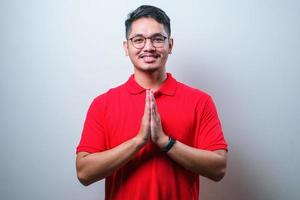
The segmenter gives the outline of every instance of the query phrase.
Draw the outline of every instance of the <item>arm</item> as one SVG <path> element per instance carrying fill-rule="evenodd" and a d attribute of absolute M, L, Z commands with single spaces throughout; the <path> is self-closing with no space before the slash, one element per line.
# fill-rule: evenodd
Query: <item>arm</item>
<path fill-rule="evenodd" d="M 83 185 L 87 186 L 108 176 L 113 172 L 123 165 L 127 163 L 150 139 L 150 105 L 149 92 L 147 91 L 144 114 L 141 122 L 141 126 L 138 134 L 133 138 L 119 145 L 114 148 L 104 151 L 96 153 L 80 152 L 77 154 L 76 163 L 77 176 L 79 180 Z"/>
<path fill-rule="evenodd" d="M 220 181 L 224 177 L 226 168 L 227 153 L 225 150 L 221 150 L 211 151 L 203 150 L 191 147 L 180 142 L 181 141 L 177 141 L 174 145 L 167 153 L 168 157 L 169 156 L 179 164 L 185 168 L 189 170 L 202 176 L 206 177 L 215 181 Z M 167 144 L 168 139 L 167 135 L 159 145 L 161 148 L 165 145 L 162 144 Z"/>
<path fill-rule="evenodd" d="M 191 147 L 180 142 L 181 141 L 177 141 L 174 145 L 167 153 L 168 157 L 169 156 L 179 164 L 185 168 L 193 172 L 211 179 L 215 181 L 220 181 L 224 177 L 225 173 L 227 156 L 227 152 L 224 150 L 209 151 L 203 150 L 196 148 Z M 150 95 L 151 111 L 151 139 L 162 149 L 168 142 L 168 136 L 163 132 L 160 118 L 159 114 L 157 110 L 155 99 L 152 92 Z"/>
<path fill-rule="evenodd" d="M 128 162 L 143 146 L 144 142 L 137 137 L 136 137 L 127 141 L 112 149 L 98 153 L 94 153 L 80 152 L 77 154 L 76 163 L 77 174 L 78 178 L 83 185 L 87 186 L 108 176 L 120 167 Z"/>

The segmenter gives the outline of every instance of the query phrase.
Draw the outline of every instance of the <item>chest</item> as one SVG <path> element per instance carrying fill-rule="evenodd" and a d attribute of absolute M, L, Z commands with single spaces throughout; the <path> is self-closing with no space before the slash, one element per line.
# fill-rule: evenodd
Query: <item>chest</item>
<path fill-rule="evenodd" d="M 140 130 L 141 122 L 144 112 L 145 100 L 145 96 L 139 95 L 141 96 L 133 96 L 126 101 L 122 101 L 111 102 L 108 107 L 107 112 L 106 118 L 107 124 L 107 135 L 106 140 L 108 148 L 112 148 L 134 137 L 138 132 Z M 192 145 L 194 137 L 194 109 L 192 105 L 187 106 L 187 102 L 178 101 L 171 97 L 159 97 L 161 98 L 156 98 L 157 108 L 161 118 L 162 128 L 166 134 L 175 138 L 186 144 Z"/>

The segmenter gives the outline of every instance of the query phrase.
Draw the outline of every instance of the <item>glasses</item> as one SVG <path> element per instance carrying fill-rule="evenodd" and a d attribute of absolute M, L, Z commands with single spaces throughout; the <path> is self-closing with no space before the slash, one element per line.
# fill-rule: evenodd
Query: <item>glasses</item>
<path fill-rule="evenodd" d="M 159 34 L 150 37 L 146 37 L 138 35 L 139 36 L 135 36 L 129 39 L 132 43 L 132 44 L 135 48 L 140 49 L 144 48 L 147 39 L 150 39 L 152 45 L 156 48 L 162 48 L 164 46 L 165 42 L 165 41 L 168 37 Z"/>

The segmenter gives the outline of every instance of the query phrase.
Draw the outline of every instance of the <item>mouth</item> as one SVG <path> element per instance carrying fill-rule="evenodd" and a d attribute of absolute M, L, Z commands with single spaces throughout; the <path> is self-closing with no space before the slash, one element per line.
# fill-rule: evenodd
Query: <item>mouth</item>
<path fill-rule="evenodd" d="M 156 59 L 160 57 L 158 54 L 143 54 L 138 57 L 141 59 L 146 63 L 152 63 L 156 61 Z"/>

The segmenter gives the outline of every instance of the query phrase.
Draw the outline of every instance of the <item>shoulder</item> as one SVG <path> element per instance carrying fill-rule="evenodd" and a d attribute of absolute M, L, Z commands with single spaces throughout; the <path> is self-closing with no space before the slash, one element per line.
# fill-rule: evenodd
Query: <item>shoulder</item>
<path fill-rule="evenodd" d="M 213 109 L 214 111 L 215 107 L 214 101 L 213 99 L 209 93 L 201 89 L 194 87 L 191 86 L 184 83 L 180 82 L 177 81 L 177 93 L 176 91 L 177 96 L 185 102 L 185 105 L 192 106 L 193 109 L 197 112 L 201 113 L 205 111 L 205 110 L 209 110 Z"/>
<path fill-rule="evenodd" d="M 126 89 L 125 87 L 125 83 L 120 85 L 119 85 L 115 87 L 109 89 L 104 92 L 105 93 L 100 94 L 93 99 L 93 103 L 94 102 L 97 104 L 102 104 L 115 99 L 118 96 Z"/>
<path fill-rule="evenodd" d="M 186 97 L 194 99 L 198 101 L 201 100 L 201 101 L 205 101 L 211 97 L 207 92 L 201 89 L 194 87 L 191 86 L 186 84 L 179 81 L 177 81 L 177 86 L 178 94 L 181 95 L 186 96 Z"/>
<path fill-rule="evenodd" d="M 217 116 L 217 113 L 216 106 L 213 99 L 210 94 L 205 91 L 202 90 L 194 87 L 192 87 L 186 84 L 178 82 L 178 91 L 179 95 L 186 99 L 186 103 L 192 105 L 196 113 L 202 116 L 204 114 L 208 114 L 212 115 Z"/>
<path fill-rule="evenodd" d="M 102 93 L 97 96 L 93 98 L 90 104 L 89 111 L 92 112 L 97 112 L 106 113 L 107 110 L 109 106 L 115 99 L 119 99 L 117 98 L 116 98 L 117 92 L 118 94 L 118 89 L 114 88 L 112 88 Z"/>

